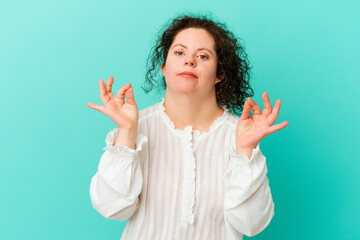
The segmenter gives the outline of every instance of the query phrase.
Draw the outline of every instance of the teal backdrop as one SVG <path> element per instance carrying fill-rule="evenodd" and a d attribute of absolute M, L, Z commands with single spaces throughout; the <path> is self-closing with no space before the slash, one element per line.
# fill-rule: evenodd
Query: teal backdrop
<path fill-rule="evenodd" d="M 145 94 L 141 88 L 144 79 L 146 60 L 158 32 L 168 20 L 182 13 L 200 13 L 210 15 L 217 21 L 224 22 L 238 37 L 243 39 L 252 67 L 251 83 L 255 93 L 254 100 L 263 108 L 261 94 L 267 90 L 273 105 L 278 98 L 283 102 L 277 122 L 290 121 L 286 128 L 261 140 L 261 150 L 267 158 L 268 176 L 275 205 L 275 215 L 268 227 L 253 239 L 282 240 L 325 239 L 357 239 L 360 233 L 359 183 L 360 179 L 359 127 L 360 51 L 359 42 L 360 2 L 356 0 L 305 0 L 301 1 L 287 0 L 270 1 L 250 0 L 217 1 L 211 0 L 95 1 L 73 0 L 51 1 L 40 0 L 26 1 L 0 0 L 0 98 L 1 110 L 0 239 L 115 239 L 119 240 L 126 223 L 105 218 L 92 208 L 89 193 L 90 180 L 95 173 L 104 148 L 106 133 L 117 127 L 110 118 L 88 107 L 87 102 L 100 103 L 98 84 L 100 77 L 106 81 L 111 74 L 115 78 L 114 91 L 130 81 L 133 85 L 138 107 L 142 109 L 161 100 L 162 93 Z"/>

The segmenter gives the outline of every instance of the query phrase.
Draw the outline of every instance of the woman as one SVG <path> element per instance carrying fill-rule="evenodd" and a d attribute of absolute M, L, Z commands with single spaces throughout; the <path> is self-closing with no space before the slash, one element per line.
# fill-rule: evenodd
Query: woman
<path fill-rule="evenodd" d="M 107 218 L 123 221 L 129 219 L 121 239 L 242 239 L 243 234 L 253 236 L 262 231 L 270 222 L 274 214 L 274 206 L 269 185 L 265 158 L 260 151 L 259 142 L 266 136 L 285 127 L 288 121 L 273 126 L 279 114 L 280 100 L 276 102 L 273 110 L 266 92 L 263 93 L 264 109 L 262 113 L 260 108 L 249 96 L 246 92 L 251 89 L 248 83 L 248 64 L 242 48 L 230 32 L 222 25 L 205 18 L 197 18 L 186 16 L 174 19 L 159 40 L 150 58 L 150 66 L 147 76 L 150 91 L 156 79 L 154 72 L 160 64 L 166 87 L 165 96 L 162 101 L 138 112 L 131 83 L 124 85 L 118 92 L 116 98 L 111 91 L 114 78 L 110 77 L 106 84 L 100 79 L 100 96 L 104 106 L 88 103 L 88 106 L 110 117 L 118 127 L 107 135 L 105 151 L 100 160 L 98 171 L 91 180 L 90 193 L 93 207 Z M 228 108 L 235 112 L 244 104 L 241 118 L 229 113 Z M 253 117 L 249 116 L 253 108 Z"/>

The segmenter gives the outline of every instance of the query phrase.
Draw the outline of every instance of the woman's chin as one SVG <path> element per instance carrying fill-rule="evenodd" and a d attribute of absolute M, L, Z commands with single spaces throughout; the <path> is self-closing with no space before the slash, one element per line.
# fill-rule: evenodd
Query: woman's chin
<path fill-rule="evenodd" d="M 179 84 L 176 86 L 171 88 L 171 92 L 182 94 L 192 94 L 196 93 L 197 89 L 196 88 L 196 84 L 189 82 L 187 83 Z M 168 88 L 171 86 L 167 86 Z"/>
<path fill-rule="evenodd" d="M 196 88 L 193 86 L 184 86 L 180 87 L 176 89 L 175 88 L 176 92 L 177 92 L 181 94 L 185 94 L 187 95 L 196 93 Z"/>

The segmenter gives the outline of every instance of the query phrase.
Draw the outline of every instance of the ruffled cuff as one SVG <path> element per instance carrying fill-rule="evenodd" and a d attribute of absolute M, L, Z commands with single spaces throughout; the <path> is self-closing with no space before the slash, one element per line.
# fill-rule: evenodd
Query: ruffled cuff
<path fill-rule="evenodd" d="M 139 133 L 137 135 L 135 143 L 135 149 L 130 148 L 126 146 L 117 144 L 118 145 L 113 146 L 118 134 L 118 128 L 116 128 L 109 132 L 105 140 L 107 146 L 103 148 L 103 150 L 107 150 L 111 152 L 111 153 L 120 154 L 118 153 L 124 154 L 128 153 L 128 154 L 132 155 L 142 150 L 144 144 L 148 141 L 147 137 Z"/>
<path fill-rule="evenodd" d="M 251 158 L 249 159 L 247 155 L 240 153 L 241 154 L 236 154 L 236 149 L 235 147 L 229 148 L 227 148 L 227 152 L 229 153 L 231 159 L 238 164 L 243 165 L 247 165 L 253 162 L 254 162 L 254 160 L 258 155 L 260 151 L 259 145 L 260 143 L 260 141 L 254 149 L 253 147 Z"/>
<path fill-rule="evenodd" d="M 238 205 L 247 199 L 258 189 L 260 185 L 264 180 L 266 176 L 267 170 L 266 161 L 266 157 L 262 153 L 258 144 L 252 151 L 252 155 L 250 159 L 244 154 L 236 154 L 236 150 L 234 148 L 230 153 L 230 157 L 228 166 L 223 178 L 225 183 L 225 188 L 227 205 L 228 209 L 234 207 Z"/>
<path fill-rule="evenodd" d="M 107 146 L 102 149 L 106 150 L 103 154 L 100 160 L 98 167 L 98 173 L 104 183 L 110 187 L 114 191 L 121 196 L 128 198 L 135 191 L 137 195 L 141 190 L 139 183 L 143 180 L 142 178 L 141 167 L 138 167 L 140 160 L 139 152 L 143 150 L 145 152 L 146 148 L 147 137 L 142 135 L 138 133 L 136 140 L 136 149 L 132 149 L 126 146 L 120 145 L 112 146 L 116 139 L 118 135 L 118 129 L 113 129 L 107 136 L 105 140 Z M 137 184 L 137 190 L 134 190 L 134 184 Z"/>

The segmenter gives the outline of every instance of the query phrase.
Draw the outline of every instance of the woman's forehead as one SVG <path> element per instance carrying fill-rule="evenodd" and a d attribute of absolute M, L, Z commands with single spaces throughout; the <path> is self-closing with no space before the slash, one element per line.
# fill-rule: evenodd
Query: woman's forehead
<path fill-rule="evenodd" d="M 211 34 L 206 31 L 205 29 L 199 28 L 186 28 L 188 29 L 181 30 L 175 37 L 171 47 L 174 47 L 175 45 L 179 45 L 183 47 L 190 48 L 198 49 L 199 48 L 206 48 L 212 50 L 216 49 L 215 48 L 215 43 L 214 39 Z"/>

